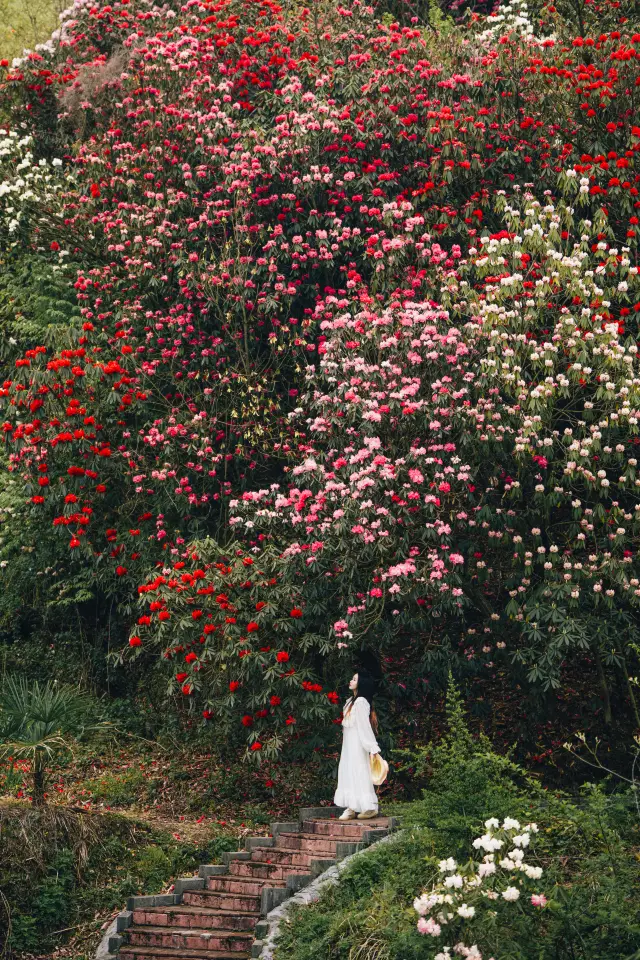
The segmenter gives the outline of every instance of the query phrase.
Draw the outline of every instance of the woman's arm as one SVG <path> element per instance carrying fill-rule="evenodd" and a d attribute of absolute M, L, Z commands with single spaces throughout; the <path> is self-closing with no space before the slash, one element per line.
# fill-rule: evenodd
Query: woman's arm
<path fill-rule="evenodd" d="M 366 699 L 360 697 L 354 702 L 353 709 L 355 717 L 355 725 L 359 735 L 360 741 L 364 750 L 370 753 L 379 753 L 380 749 L 377 743 L 370 721 L 370 706 Z"/>

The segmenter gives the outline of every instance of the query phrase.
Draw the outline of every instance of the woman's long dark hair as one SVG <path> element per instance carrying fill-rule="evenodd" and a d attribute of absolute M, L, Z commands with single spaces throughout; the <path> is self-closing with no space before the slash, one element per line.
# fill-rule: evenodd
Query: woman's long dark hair
<path fill-rule="evenodd" d="M 357 699 L 361 697 L 369 702 L 370 708 L 370 718 L 371 726 L 376 734 L 378 731 L 378 720 L 373 703 L 375 691 L 375 682 L 372 676 L 367 672 L 357 670 L 358 678 L 358 682 L 356 690 L 354 691 L 346 710 L 346 715 L 348 715 L 353 705 Z"/>

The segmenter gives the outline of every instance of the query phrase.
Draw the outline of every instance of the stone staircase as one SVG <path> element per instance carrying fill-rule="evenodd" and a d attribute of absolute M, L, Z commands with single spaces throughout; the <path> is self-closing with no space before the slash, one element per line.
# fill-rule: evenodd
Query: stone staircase
<path fill-rule="evenodd" d="M 391 818 L 380 817 L 365 821 L 338 821 L 340 810 L 335 808 L 309 808 L 301 810 L 297 822 L 271 824 L 271 835 L 246 838 L 246 850 L 223 854 L 223 865 L 201 865 L 198 876 L 177 880 L 172 894 L 129 898 L 128 908 L 117 917 L 117 934 L 109 939 L 109 950 L 121 960 L 243 960 L 250 957 L 259 957 L 268 926 L 263 918 L 273 909 L 341 859 L 386 836 L 398 824 Z"/>

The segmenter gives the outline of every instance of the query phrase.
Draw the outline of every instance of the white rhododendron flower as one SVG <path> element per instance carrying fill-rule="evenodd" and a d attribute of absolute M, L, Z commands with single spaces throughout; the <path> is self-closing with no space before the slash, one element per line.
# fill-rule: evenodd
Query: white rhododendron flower
<path fill-rule="evenodd" d="M 441 874 L 453 871 L 440 879 L 432 888 L 413 900 L 413 906 L 419 916 L 417 927 L 419 933 L 435 937 L 447 935 L 455 937 L 463 924 L 471 923 L 485 909 L 500 900 L 510 904 L 519 900 L 528 880 L 538 880 L 542 876 L 543 868 L 525 862 L 525 849 L 531 845 L 531 835 L 538 832 L 537 824 L 529 824 L 521 830 L 519 821 L 507 816 L 501 827 L 497 818 L 488 819 L 484 825 L 487 832 L 473 841 L 473 849 L 487 850 L 481 862 L 460 863 L 451 857 L 439 860 L 438 867 Z M 462 939 L 452 947 L 445 947 L 438 957 L 450 960 L 450 953 L 475 960 L 480 956 L 477 945 L 468 946 Z M 531 893 L 528 898 L 532 906 L 544 906 L 547 901 L 543 894 Z M 496 862 L 494 851 L 506 847 L 510 852 Z"/>
<path fill-rule="evenodd" d="M 511 829 L 519 830 L 520 826 L 519 821 L 507 817 L 504 821 L 502 827 L 503 830 L 513 830 Z"/>
<path fill-rule="evenodd" d="M 514 901 L 518 899 L 520 895 L 520 892 L 518 888 L 511 886 L 506 888 L 502 893 L 503 898 L 508 901 Z"/>

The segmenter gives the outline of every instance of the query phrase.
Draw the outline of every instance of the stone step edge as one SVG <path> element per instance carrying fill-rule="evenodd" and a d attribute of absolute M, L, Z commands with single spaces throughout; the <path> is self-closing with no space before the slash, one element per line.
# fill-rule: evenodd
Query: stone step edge
<path fill-rule="evenodd" d="M 96 952 L 95 960 L 117 960 L 117 954 L 124 941 L 123 933 L 133 924 L 133 910 L 147 907 L 174 906 L 182 903 L 184 891 L 205 890 L 207 877 L 228 875 L 228 865 L 233 859 L 250 860 L 252 849 L 256 846 L 273 846 L 279 834 L 300 832 L 303 821 L 322 818 L 335 819 L 337 807 L 312 807 L 299 809 L 298 821 L 275 822 L 270 824 L 271 836 L 254 836 L 245 838 L 246 850 L 222 853 L 223 864 L 200 864 L 198 875 L 175 880 L 172 893 L 128 897 L 126 909 L 120 912 L 109 926 Z M 287 884 L 285 888 L 262 886 L 260 916 L 266 918 L 285 902 L 344 859 L 378 841 L 397 828 L 399 818 L 389 818 L 389 828 L 363 831 L 361 841 L 336 841 L 336 859 L 315 859 L 310 862 L 311 874 L 292 874 L 287 877 Z M 258 937 L 268 932 L 263 927 L 263 921 L 259 921 L 256 927 Z M 252 949 L 252 957 L 256 944 L 262 944 L 257 938 Z"/>
<path fill-rule="evenodd" d="M 373 845 L 396 840 L 402 832 L 398 818 L 390 818 L 389 829 L 368 831 L 363 835 L 363 843 L 348 845 L 358 848 L 335 863 L 319 874 L 308 884 L 273 908 L 256 926 L 256 939 L 252 945 L 251 956 L 255 960 L 274 960 L 275 943 L 278 937 L 281 924 L 293 906 L 306 905 L 317 901 L 324 889 L 338 883 L 341 874 L 354 859 L 366 853 Z M 375 834 L 375 837 L 364 838 L 368 834 Z"/>

